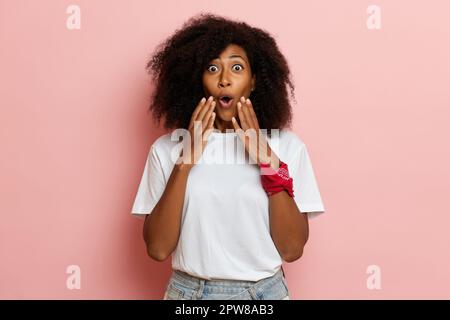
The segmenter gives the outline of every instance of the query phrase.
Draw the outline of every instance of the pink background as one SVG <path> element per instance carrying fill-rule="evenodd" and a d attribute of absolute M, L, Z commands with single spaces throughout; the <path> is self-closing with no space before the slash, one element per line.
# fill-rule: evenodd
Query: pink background
<path fill-rule="evenodd" d="M 130 212 L 149 148 L 163 130 L 154 126 L 150 114 L 146 113 L 151 85 L 143 67 L 155 47 L 191 16 L 203 11 L 243 20 L 271 32 L 288 60 L 294 77 L 297 101 L 294 130 L 307 144 L 327 213 L 310 222 L 310 239 L 300 260 L 284 265 L 292 299 L 383 299 L 450 298 L 450 231 L 450 204 L 448 200 L 450 175 L 449 121 L 450 117 L 450 30 L 448 1 L 276 1 L 223 1 L 1 1 L 0 6 L 0 137 L 1 149 L 0 172 L 0 299 L 161 299 L 171 271 L 170 259 L 160 264 L 147 257 L 142 236 L 142 220 L 131 217 Z M 381 30 L 368 30 L 366 8 L 373 3 L 381 7 Z M 71 3 L 81 7 L 81 30 L 68 30 L 66 9 Z M 66 267 L 77 264 L 81 269 L 81 290 L 68 290 Z M 381 268 L 381 290 L 368 290 L 366 268 L 375 264 Z"/>

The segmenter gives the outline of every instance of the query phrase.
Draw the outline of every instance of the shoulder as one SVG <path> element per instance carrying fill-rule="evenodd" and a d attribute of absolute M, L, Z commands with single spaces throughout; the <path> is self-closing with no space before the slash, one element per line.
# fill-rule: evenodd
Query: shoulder
<path fill-rule="evenodd" d="M 164 134 L 158 137 L 153 143 L 151 147 L 154 151 L 158 153 L 161 152 L 165 152 L 169 151 L 175 146 L 179 143 L 179 139 L 175 137 L 172 137 L 172 131 Z"/>
<path fill-rule="evenodd" d="M 184 134 L 185 134 L 183 130 L 174 130 L 160 136 L 155 140 L 151 146 L 150 151 L 153 158 L 157 158 L 162 165 L 170 168 L 176 161 L 183 145 Z"/>
<path fill-rule="evenodd" d="M 289 129 L 282 129 L 284 130 L 280 130 L 280 138 L 283 143 L 289 145 L 297 147 L 302 147 L 306 144 L 304 142 L 298 134 L 293 131 Z"/>
<path fill-rule="evenodd" d="M 282 129 L 274 133 L 270 139 L 270 145 L 272 146 L 279 147 L 281 151 L 285 154 L 290 154 L 294 153 L 294 154 L 298 152 L 306 147 L 304 142 L 298 134 L 293 131 L 289 129 Z"/>

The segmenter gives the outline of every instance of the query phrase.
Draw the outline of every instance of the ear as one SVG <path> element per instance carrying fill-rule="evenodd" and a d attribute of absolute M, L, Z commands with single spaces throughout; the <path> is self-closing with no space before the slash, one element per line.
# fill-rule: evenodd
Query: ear
<path fill-rule="evenodd" d="M 256 87 L 255 88 L 256 82 L 256 77 L 254 74 L 252 77 L 251 83 L 252 81 L 252 89 L 253 87 L 252 92 Z"/>

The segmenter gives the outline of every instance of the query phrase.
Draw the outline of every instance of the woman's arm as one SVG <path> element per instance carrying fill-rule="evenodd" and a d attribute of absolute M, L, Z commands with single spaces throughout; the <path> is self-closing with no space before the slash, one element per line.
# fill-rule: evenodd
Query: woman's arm
<path fill-rule="evenodd" d="M 288 262 L 292 262 L 300 258 L 303 252 L 303 248 L 307 241 L 309 232 L 308 219 L 307 214 L 301 214 L 294 200 L 285 190 L 272 195 L 269 198 L 270 232 L 275 245 L 283 260 Z M 232 119 L 233 125 L 251 158 L 258 163 L 270 163 L 271 167 L 276 171 L 279 167 L 279 158 L 273 151 L 265 138 L 259 134 L 260 130 L 259 123 L 251 101 L 242 97 L 238 104 L 238 113 L 242 128 L 234 117 Z M 250 144 L 255 142 L 251 137 L 255 135 L 247 135 L 248 129 L 252 129 L 249 133 L 257 133 L 257 138 L 256 148 L 250 148 Z M 261 143 L 267 146 L 262 150 L 258 149 Z M 267 156 L 265 152 L 267 149 Z"/>
<path fill-rule="evenodd" d="M 271 236 L 278 251 L 285 262 L 292 262 L 298 259 L 302 256 L 304 246 L 309 238 L 309 227 L 307 214 L 300 212 L 294 199 L 284 190 L 269 196 L 269 206 L 270 228 Z M 279 157 L 270 149 L 271 159 L 265 162 L 269 162 L 274 170 L 278 170 L 280 161 Z"/>
<path fill-rule="evenodd" d="M 147 248 L 147 252 L 150 257 L 158 261 L 164 261 L 175 250 L 179 239 L 181 220 L 187 182 L 190 171 L 199 160 L 204 150 L 210 134 L 213 130 L 215 115 L 213 111 L 216 103 L 211 95 L 207 100 L 204 98 L 199 102 L 192 115 L 189 127 L 189 132 L 188 137 L 190 145 L 190 152 L 184 153 L 184 145 L 175 164 L 163 193 L 161 197 L 151 213 L 145 219 L 143 230 L 143 235 Z M 198 143 L 197 137 L 201 138 L 201 143 Z M 201 135 L 197 134 L 200 129 Z"/>
<path fill-rule="evenodd" d="M 193 165 L 189 164 L 182 163 L 175 164 L 164 191 L 160 199 L 150 214 L 146 216 L 143 228 L 143 235 L 146 245 L 148 255 L 155 260 L 160 261 L 165 261 L 175 249 L 179 239 L 181 219 L 187 181 L 189 173 Z"/>
<path fill-rule="evenodd" d="M 308 239 L 309 233 L 308 219 L 307 214 L 300 213 L 296 203 L 285 190 L 269 196 L 270 231 L 273 241 L 283 260 L 287 262 L 292 262 L 300 258 L 303 253 L 303 248 Z"/>

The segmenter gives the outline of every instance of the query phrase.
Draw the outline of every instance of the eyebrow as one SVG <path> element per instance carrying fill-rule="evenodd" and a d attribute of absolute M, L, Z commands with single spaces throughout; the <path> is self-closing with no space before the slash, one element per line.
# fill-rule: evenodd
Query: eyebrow
<path fill-rule="evenodd" d="M 246 61 L 242 56 L 235 54 L 233 54 L 229 56 L 228 59 L 235 58 L 240 58 L 245 61 Z M 217 60 L 220 58 L 216 58 L 213 60 Z"/>

